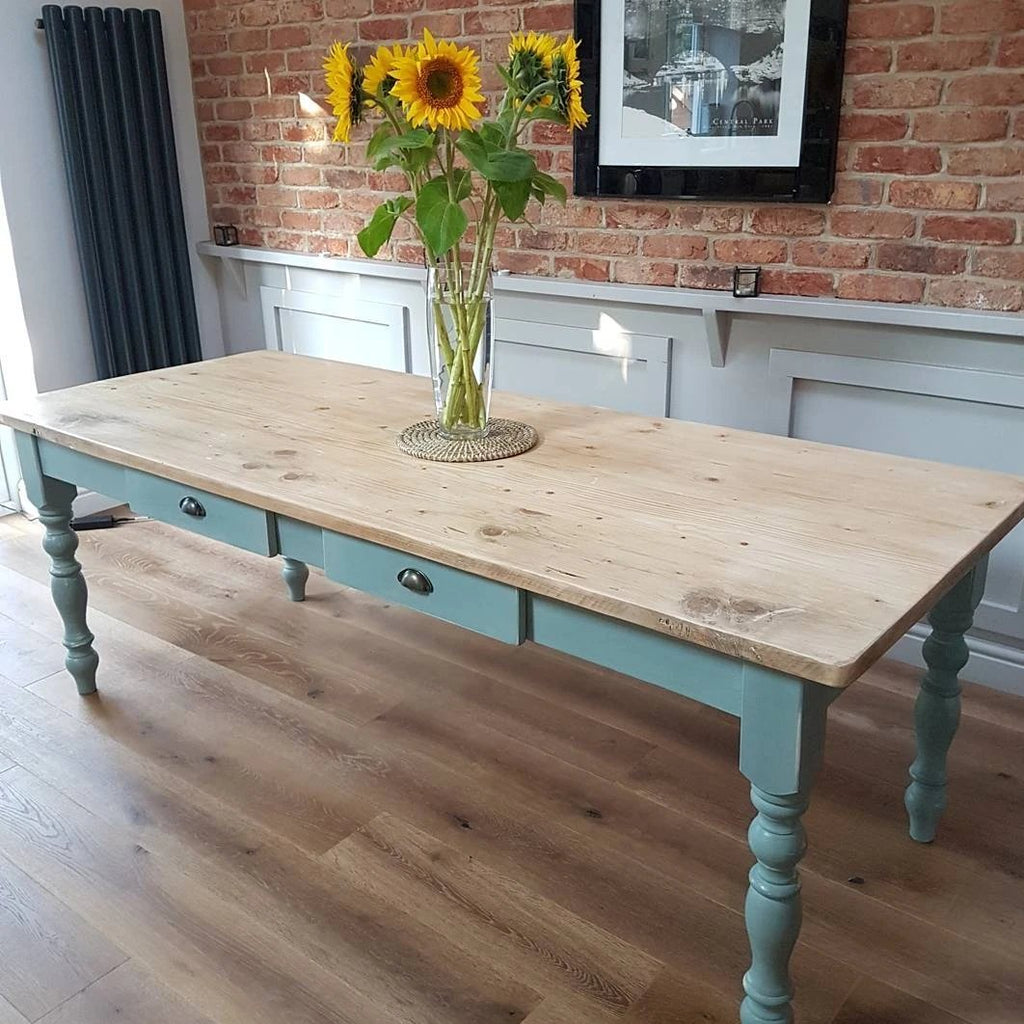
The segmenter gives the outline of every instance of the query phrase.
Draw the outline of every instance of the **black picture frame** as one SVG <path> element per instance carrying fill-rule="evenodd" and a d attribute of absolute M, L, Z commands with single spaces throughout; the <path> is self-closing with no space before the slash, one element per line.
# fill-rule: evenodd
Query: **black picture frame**
<path fill-rule="evenodd" d="M 599 154 L 601 67 L 601 3 L 624 3 L 624 0 L 575 0 L 575 28 L 582 71 L 584 106 L 591 116 L 587 126 L 576 133 L 574 156 L 574 191 L 577 196 L 596 198 L 655 198 L 683 200 L 749 200 L 769 202 L 826 203 L 834 190 L 842 89 L 848 0 L 811 0 L 808 55 L 799 165 L 787 167 L 726 166 L 718 167 L 686 167 L 602 165 Z"/>

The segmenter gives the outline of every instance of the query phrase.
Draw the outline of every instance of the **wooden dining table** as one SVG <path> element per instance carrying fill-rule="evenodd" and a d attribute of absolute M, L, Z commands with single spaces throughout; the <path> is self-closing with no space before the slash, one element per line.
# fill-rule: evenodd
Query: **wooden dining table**
<path fill-rule="evenodd" d="M 96 692 L 98 657 L 87 621 L 87 590 L 70 521 L 78 485 L 127 502 L 139 513 L 267 557 L 281 556 L 289 597 L 302 601 L 310 563 L 335 581 L 511 644 L 539 643 L 733 714 L 740 722 L 739 770 L 750 782 L 754 812 L 748 838 L 753 858 L 745 909 L 751 956 L 740 1013 L 742 1024 L 789 1024 L 794 1018 L 789 962 L 801 925 L 799 864 L 806 846 L 802 820 L 824 752 L 828 706 L 925 614 L 932 623 L 916 714 L 917 752 L 905 798 L 913 840 L 933 841 L 946 800 L 946 757 L 960 718 L 960 673 L 968 661 L 967 633 L 983 593 L 987 554 L 1024 516 L 1024 480 L 1000 474 L 676 420 L 642 417 L 497 393 L 494 410 L 536 426 L 542 441 L 525 456 L 485 464 L 443 464 L 412 459 L 395 448 L 399 430 L 422 417 L 430 402 L 430 384 L 413 376 L 272 352 L 259 352 L 98 382 L 0 406 L 0 422 L 14 428 L 26 489 L 44 526 L 54 600 L 63 620 L 67 667 L 83 697 Z"/>

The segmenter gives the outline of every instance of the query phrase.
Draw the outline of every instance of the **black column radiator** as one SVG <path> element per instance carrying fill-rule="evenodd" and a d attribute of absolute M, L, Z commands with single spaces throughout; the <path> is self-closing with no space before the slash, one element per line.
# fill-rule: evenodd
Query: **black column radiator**
<path fill-rule="evenodd" d="M 161 21 L 159 11 L 47 5 L 41 11 L 52 74 L 66 170 L 98 375 L 104 378 L 198 361 L 201 349 L 174 137 Z"/>

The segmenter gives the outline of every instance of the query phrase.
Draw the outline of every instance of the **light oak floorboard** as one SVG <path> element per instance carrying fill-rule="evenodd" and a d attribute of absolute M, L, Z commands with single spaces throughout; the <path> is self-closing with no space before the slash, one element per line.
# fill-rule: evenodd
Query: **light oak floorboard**
<path fill-rule="evenodd" d="M 747 955 L 741 912 L 749 856 L 744 836 L 749 815 L 746 785 L 735 770 L 736 722 L 670 694 L 533 647 L 511 648 L 334 586 L 314 572 L 306 605 L 287 603 L 277 561 L 258 559 L 151 523 L 81 538 L 102 665 L 100 697 L 81 700 L 61 670 L 22 686 L 0 678 L 0 854 L 51 900 L 133 959 L 52 1009 L 48 1024 L 90 1024 L 120 1000 L 148 1024 L 147 998 L 164 988 L 204 1024 L 289 1021 L 373 1024 L 613 1024 L 714 1024 L 733 1020 Z M 938 844 L 925 848 L 907 841 L 901 804 L 916 675 L 882 665 L 835 704 L 825 772 L 808 816 L 807 918 L 794 961 L 800 1024 L 1018 1024 L 1023 992 L 1024 838 L 1011 810 L 1020 804 L 1022 701 L 968 687 L 963 726 L 951 759 L 951 803 Z M 20 521 L 0 534 L 0 594 L 4 615 L 46 646 L 57 634 L 36 527 Z M 13 1024 L 24 1024 L 4 984 Z"/>
<path fill-rule="evenodd" d="M 196 1011 L 155 979 L 135 961 L 126 961 L 79 993 L 72 997 L 41 1019 L 37 1024 L 215 1024 L 209 1017 Z"/>
<path fill-rule="evenodd" d="M 34 1021 L 127 959 L 124 953 L 60 902 L 8 859 L 0 856 L 0 993 L 13 1008 Z"/>

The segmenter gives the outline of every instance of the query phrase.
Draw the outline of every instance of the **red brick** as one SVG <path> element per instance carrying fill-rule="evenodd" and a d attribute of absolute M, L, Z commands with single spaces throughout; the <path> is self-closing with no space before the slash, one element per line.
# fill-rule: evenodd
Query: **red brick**
<path fill-rule="evenodd" d="M 916 227 L 915 217 L 907 213 L 880 211 L 847 211 L 837 210 L 832 212 L 830 220 L 832 233 L 841 237 L 890 239 L 912 237 Z"/>
<path fill-rule="evenodd" d="M 967 182 L 895 180 L 889 186 L 889 204 L 898 207 L 908 207 L 918 209 L 942 209 L 971 210 L 977 207 L 980 195 L 980 186 Z"/>
<path fill-rule="evenodd" d="M 941 94 L 943 82 L 942 78 L 887 74 L 855 82 L 852 92 L 853 105 L 857 110 L 878 109 L 894 109 L 898 110 L 932 106 L 938 103 Z"/>
<path fill-rule="evenodd" d="M 1024 75 L 1014 71 L 997 71 L 965 74 L 951 81 L 946 94 L 946 102 L 950 104 L 958 104 L 988 106 L 1010 106 L 1024 103 Z"/>
<path fill-rule="evenodd" d="M 241 73 L 243 68 L 242 59 L 236 56 L 217 56 L 209 58 L 206 62 L 206 67 L 207 73 L 213 76 L 224 77 L 230 77 Z"/>
<path fill-rule="evenodd" d="M 1005 138 L 1008 127 L 1008 115 L 1005 110 L 971 109 L 953 111 L 943 110 L 917 113 L 914 118 L 913 138 L 922 141 L 958 142 L 977 141 L 988 141 Z"/>
<path fill-rule="evenodd" d="M 686 204 L 678 207 L 673 216 L 673 225 L 687 231 L 701 231 L 715 233 L 734 233 L 742 230 L 744 219 L 744 209 L 734 207 L 692 205 Z"/>
<path fill-rule="evenodd" d="M 609 209 L 606 213 L 605 222 L 609 228 L 632 228 L 644 230 L 665 229 L 671 221 L 672 211 L 668 204 L 647 202 L 642 204 L 622 204 Z"/>
<path fill-rule="evenodd" d="M 1000 41 L 996 58 L 996 64 L 1003 67 L 1024 67 L 1024 32 L 1017 35 L 1006 37 Z"/>
<path fill-rule="evenodd" d="M 219 120 L 228 121 L 247 119 L 252 116 L 253 112 L 252 104 L 246 100 L 230 100 L 222 102 L 216 104 L 216 115 Z"/>
<path fill-rule="evenodd" d="M 707 289 L 714 290 L 731 290 L 733 281 L 733 277 L 731 268 L 711 266 L 700 263 L 681 264 L 679 275 L 679 286 L 685 288 Z"/>
<path fill-rule="evenodd" d="M 1024 29 L 1024 5 L 1018 0 L 959 0 L 942 6 L 940 14 L 940 31 L 945 34 L 959 34 L 972 35 L 1012 32 Z"/>
<path fill-rule="evenodd" d="M 631 255 L 637 252 L 638 244 L 638 239 L 636 235 L 623 232 L 597 231 L 580 231 L 577 236 L 577 247 L 580 253 L 603 255 Z"/>
<path fill-rule="evenodd" d="M 869 141 L 890 141 L 902 139 L 906 136 L 910 120 L 906 114 L 880 114 L 851 112 L 843 116 L 840 123 L 840 136 L 846 140 Z"/>
<path fill-rule="evenodd" d="M 278 3 L 280 11 L 280 19 L 282 23 L 298 23 L 319 20 L 323 18 L 325 13 L 324 0 L 285 0 L 285 3 Z"/>
<path fill-rule="evenodd" d="M 948 275 L 962 273 L 966 265 L 966 249 L 959 249 L 917 244 L 895 243 L 886 243 L 879 246 L 877 252 L 877 265 L 879 269 L 931 275 Z"/>
<path fill-rule="evenodd" d="M 266 29 L 246 29 L 229 33 L 227 38 L 228 48 L 232 51 L 237 53 L 253 51 L 265 51 L 268 47 L 269 36 Z"/>
<path fill-rule="evenodd" d="M 612 269 L 612 280 L 621 283 L 660 286 L 675 286 L 678 274 L 678 264 L 671 262 L 661 262 L 644 259 L 620 259 L 613 262 Z"/>
<path fill-rule="evenodd" d="M 311 41 L 310 31 L 307 27 L 299 25 L 289 25 L 283 27 L 272 29 L 269 34 L 269 45 L 274 49 L 286 50 L 310 45 Z"/>
<path fill-rule="evenodd" d="M 233 124 L 207 124 L 203 126 L 202 137 L 210 141 L 216 141 L 237 140 L 240 136 L 240 130 L 238 126 Z"/>
<path fill-rule="evenodd" d="M 266 0 L 266 2 L 250 2 L 240 9 L 240 23 L 247 27 L 263 27 L 279 23 L 280 15 L 276 3 Z"/>
<path fill-rule="evenodd" d="M 519 247 L 524 249 L 556 251 L 565 252 L 568 247 L 569 236 L 566 232 L 543 229 L 519 228 L 515 233 L 516 240 Z"/>
<path fill-rule="evenodd" d="M 463 30 L 466 37 L 480 36 L 497 33 L 508 34 L 516 31 L 520 26 L 518 11 L 514 10 L 482 10 L 478 11 L 467 11 L 463 18 Z"/>
<path fill-rule="evenodd" d="M 1020 285 L 1004 284 L 959 280 L 933 281 L 929 289 L 929 302 L 939 305 L 1002 311 L 1019 311 L 1024 303 L 1024 290 Z"/>
<path fill-rule="evenodd" d="M 795 271 L 770 267 L 764 269 L 760 279 L 761 289 L 764 293 L 773 294 L 795 295 L 816 297 L 834 295 L 835 285 L 833 275 L 821 272 Z"/>
<path fill-rule="evenodd" d="M 758 264 L 785 263 L 787 256 L 787 245 L 784 241 L 764 239 L 721 239 L 715 241 L 713 247 L 714 259 L 730 264 Z"/>
<path fill-rule="evenodd" d="M 280 182 L 285 185 L 306 187 L 311 186 L 317 186 L 321 184 L 322 173 L 319 168 L 300 165 L 289 165 L 280 169 L 279 176 Z"/>
<path fill-rule="evenodd" d="M 994 211 L 1003 211 L 1024 212 L 1024 181 L 990 183 L 985 186 L 985 208 Z"/>
<path fill-rule="evenodd" d="M 409 33 L 409 23 L 407 19 L 401 18 L 380 18 L 372 17 L 363 19 L 358 22 L 359 39 L 364 40 L 389 42 L 405 39 Z"/>
<path fill-rule="evenodd" d="M 1016 238 L 1016 223 L 1013 219 L 985 216 L 965 217 L 949 216 L 929 216 L 924 219 L 921 233 L 922 237 L 942 241 L 956 241 L 998 245 L 1011 244 Z"/>
<path fill-rule="evenodd" d="M 764 263 L 766 293 L 845 296 L 882 301 L 933 301 L 979 308 L 1020 308 L 1023 259 L 1008 238 L 1019 234 L 1024 206 L 1024 74 L 1024 0 L 855 0 L 851 14 L 838 175 L 830 208 L 750 203 L 721 204 L 578 200 L 533 209 L 531 226 L 499 228 L 497 263 L 516 272 L 718 289 L 730 288 L 732 263 Z M 364 150 L 373 125 L 359 126 L 351 146 L 326 145 L 332 119 L 298 108 L 297 92 L 323 100 L 321 62 L 330 42 L 366 40 L 356 51 L 365 58 L 373 41 L 403 41 L 424 29 L 469 43 L 483 55 L 482 69 L 492 111 L 502 83 L 490 63 L 505 58 L 508 32 L 525 27 L 569 32 L 573 5 L 563 0 L 373 0 L 185 0 L 196 106 L 211 215 L 239 224 L 246 243 L 358 256 L 351 243 L 383 196 L 404 185 L 396 174 L 368 171 Z M 546 123 L 531 134 L 539 165 L 571 188 L 572 140 L 564 130 Z M 404 219 L 382 258 L 421 264 L 423 255 Z M 707 263 L 710 248 L 720 265 Z M 268 74 L 275 93 L 265 94 Z"/>
<path fill-rule="evenodd" d="M 645 256 L 686 260 L 707 258 L 708 244 L 706 237 L 681 234 L 673 232 L 661 232 L 644 237 L 642 244 L 642 251 Z"/>
<path fill-rule="evenodd" d="M 321 231 L 321 218 L 319 214 L 312 212 L 305 211 L 283 210 L 281 214 L 281 224 L 283 228 L 300 231 Z"/>
<path fill-rule="evenodd" d="M 439 37 L 456 38 L 461 34 L 462 17 L 457 14 L 434 14 L 427 16 L 417 16 L 412 18 L 410 25 L 410 36 L 420 38 L 424 29 L 428 29 Z M 487 90 L 487 77 L 491 70 L 487 65 L 482 65 L 481 70 L 484 77 L 485 91 Z M 500 86 L 500 78 L 495 74 L 495 89 Z"/>
<path fill-rule="evenodd" d="M 973 261 L 972 268 L 973 273 L 987 277 L 1001 278 L 1013 281 L 1024 281 L 1024 252 L 990 251 L 978 251 Z"/>
<path fill-rule="evenodd" d="M 228 37 L 223 34 L 206 34 L 198 33 L 192 35 L 189 42 L 192 55 L 203 54 L 221 54 L 228 48 Z"/>
<path fill-rule="evenodd" d="M 925 288 L 925 281 L 920 278 L 905 277 L 896 275 L 868 274 L 842 275 L 839 280 L 836 295 L 844 299 L 901 303 L 915 303 L 921 301 Z"/>
<path fill-rule="evenodd" d="M 867 172 L 915 175 L 922 175 L 939 172 L 942 165 L 941 154 L 938 148 L 922 146 L 865 145 L 858 148 L 853 165 L 855 170 Z"/>
<path fill-rule="evenodd" d="M 848 174 L 839 174 L 831 201 L 835 205 L 874 206 L 881 203 L 884 192 L 884 183 L 878 179 L 867 177 L 854 177 Z"/>
<path fill-rule="evenodd" d="M 846 48 L 844 63 L 844 71 L 846 75 L 854 75 L 889 71 L 892 63 L 892 47 L 885 45 L 851 45 Z"/>
<path fill-rule="evenodd" d="M 753 213 L 750 224 L 750 229 L 754 234 L 787 236 L 809 236 L 822 234 L 825 222 L 824 213 L 819 210 L 805 207 L 791 206 L 789 207 L 759 207 Z"/>
<path fill-rule="evenodd" d="M 792 246 L 792 261 L 795 265 L 834 268 L 862 268 L 868 265 L 871 250 L 868 245 L 847 243 L 799 241 Z"/>
<path fill-rule="evenodd" d="M 894 39 L 909 38 L 927 34 L 932 30 L 935 19 L 935 8 L 922 4 L 898 2 L 852 7 L 849 12 L 848 34 L 851 39 L 873 38 L 882 39 Z"/>
<path fill-rule="evenodd" d="M 1000 177 L 1024 174 L 1024 148 L 1003 145 L 996 147 L 960 147 L 949 154 L 948 170 L 950 174 L 974 177 L 983 176 Z"/>
<path fill-rule="evenodd" d="M 919 71 L 960 70 L 987 64 L 992 42 L 987 38 L 979 39 L 934 40 L 920 41 L 901 44 L 897 50 L 896 67 L 897 71 Z"/>
<path fill-rule="evenodd" d="M 528 30 L 534 30 L 544 32 L 570 32 L 573 27 L 573 14 L 571 5 L 546 2 L 534 6 L 523 8 L 523 27 Z"/>
<path fill-rule="evenodd" d="M 610 277 L 610 262 L 606 260 L 582 258 L 583 257 L 556 256 L 554 260 L 554 267 L 555 275 L 560 277 L 594 281 L 608 281 Z"/>
<path fill-rule="evenodd" d="M 336 208 L 342 204 L 342 196 L 339 192 L 329 189 L 303 189 L 298 195 L 300 207 L 307 210 L 323 210 Z"/>
<path fill-rule="evenodd" d="M 502 251 L 497 254 L 497 264 L 499 268 L 516 274 L 537 275 L 550 275 L 552 266 L 552 259 L 550 255 L 512 251 Z"/>

